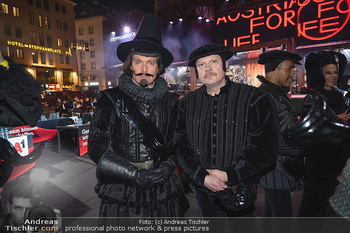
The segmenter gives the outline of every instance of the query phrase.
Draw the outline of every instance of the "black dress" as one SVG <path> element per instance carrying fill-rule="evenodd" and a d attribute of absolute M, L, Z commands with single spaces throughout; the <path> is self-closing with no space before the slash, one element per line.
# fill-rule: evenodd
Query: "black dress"
<path fill-rule="evenodd" d="M 334 192 L 335 188 L 338 183 L 337 179 L 345 165 L 350 154 L 349 141 L 345 141 L 340 145 L 336 147 L 329 145 L 325 145 L 321 147 L 317 147 L 311 148 L 305 153 L 306 157 L 306 165 L 305 184 L 303 196 L 298 215 L 301 217 L 323 217 L 328 215 L 326 211 L 329 204 L 328 200 Z M 346 108 L 342 95 L 334 90 L 328 91 L 323 89 L 319 91 L 325 95 L 332 110 L 337 114 L 345 112 Z M 303 113 L 308 112 L 308 105 L 304 104 Z"/>

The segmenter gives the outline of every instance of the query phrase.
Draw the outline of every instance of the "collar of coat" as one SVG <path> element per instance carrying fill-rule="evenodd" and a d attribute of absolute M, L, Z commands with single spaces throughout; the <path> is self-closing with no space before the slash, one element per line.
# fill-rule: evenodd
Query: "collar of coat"
<path fill-rule="evenodd" d="M 123 74 L 119 79 L 119 88 L 126 94 L 138 102 L 149 103 L 155 102 L 159 100 L 167 93 L 168 89 L 166 81 L 162 78 L 158 77 L 155 79 L 153 88 L 145 88 L 138 85 L 133 82 L 131 76 Z"/>
<path fill-rule="evenodd" d="M 290 87 L 281 87 L 265 79 L 267 78 L 263 77 L 265 76 L 259 75 L 258 74 L 257 79 L 263 83 L 261 84 L 265 84 L 266 85 L 273 90 L 277 91 L 278 92 L 288 93 L 290 89 L 288 88 Z"/>

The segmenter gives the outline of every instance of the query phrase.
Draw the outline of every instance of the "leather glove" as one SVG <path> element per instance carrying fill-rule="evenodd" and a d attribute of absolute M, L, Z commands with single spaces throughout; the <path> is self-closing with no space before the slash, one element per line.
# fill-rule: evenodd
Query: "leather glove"
<path fill-rule="evenodd" d="M 158 168 L 152 169 L 141 169 L 137 171 L 135 177 L 135 181 L 136 185 L 142 188 L 148 189 L 152 187 L 161 185 L 165 183 L 173 172 L 174 172 L 176 168 L 176 164 L 171 160 L 166 160 L 168 161 L 163 161 Z"/>

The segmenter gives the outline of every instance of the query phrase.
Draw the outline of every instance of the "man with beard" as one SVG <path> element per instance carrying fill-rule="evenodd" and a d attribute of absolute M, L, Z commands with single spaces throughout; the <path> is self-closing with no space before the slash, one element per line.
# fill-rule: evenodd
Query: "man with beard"
<path fill-rule="evenodd" d="M 164 67 L 171 65 L 174 56 L 161 44 L 161 26 L 159 18 L 153 15 L 144 15 L 134 40 L 120 44 L 117 49 L 118 58 L 124 62 L 122 75 L 119 79 L 119 87 L 103 91 L 99 99 L 92 119 L 89 137 L 89 156 L 97 165 L 97 173 L 98 183 L 95 190 L 101 200 L 100 217 L 134 217 L 183 216 L 186 207 L 180 204 L 181 189 L 178 185 L 177 177 L 174 173 L 176 165 L 170 157 L 173 151 L 172 141 L 175 112 L 178 95 L 168 92 L 166 81 L 159 76 L 164 72 Z"/>
<path fill-rule="evenodd" d="M 203 86 L 181 99 L 179 106 L 175 137 L 179 144 L 177 156 L 180 165 L 196 186 L 196 196 L 202 217 L 214 217 L 255 216 L 254 208 L 254 202 L 256 198 L 256 185 L 259 180 L 259 175 L 274 165 L 277 148 L 277 139 L 276 122 L 269 96 L 258 89 L 251 86 L 235 83 L 229 80 L 225 73 L 228 66 L 228 60 L 234 54 L 228 47 L 216 44 L 207 44 L 196 49 L 190 55 L 188 65 L 195 68 L 196 73 Z M 236 193 L 231 196 L 227 194 L 236 187 Z"/>

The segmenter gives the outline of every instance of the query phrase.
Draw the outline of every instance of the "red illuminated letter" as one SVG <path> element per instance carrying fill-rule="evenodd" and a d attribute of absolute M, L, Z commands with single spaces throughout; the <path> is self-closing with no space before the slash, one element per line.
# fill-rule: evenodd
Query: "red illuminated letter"
<path fill-rule="evenodd" d="M 254 24 L 255 19 L 256 20 L 259 20 L 264 19 L 264 16 L 259 16 L 261 17 L 258 17 L 250 19 L 250 33 L 253 33 L 253 29 L 255 26 L 259 26 L 264 25 L 264 22 Z"/>
<path fill-rule="evenodd" d="M 224 21 L 224 23 L 228 23 L 227 22 L 225 15 L 224 17 L 218 18 L 217 21 L 216 25 L 218 25 L 220 21 Z"/>
<path fill-rule="evenodd" d="M 329 29 L 324 29 L 325 27 L 336 26 L 334 25 L 339 25 L 339 21 L 333 22 L 334 23 L 329 23 L 327 24 L 323 22 L 331 20 L 335 20 L 339 19 L 339 16 L 333 16 L 335 17 L 331 17 L 323 19 L 320 20 L 320 28 L 319 32 L 322 33 L 324 33 L 336 31 L 338 30 L 338 27 L 336 27 Z"/>
<path fill-rule="evenodd" d="M 335 9 L 333 8 L 335 7 L 322 8 L 322 6 L 332 4 L 335 2 L 333 1 L 329 1 L 331 2 L 325 2 L 318 5 L 318 18 L 321 18 L 321 15 L 323 11 L 327 11 Z"/>
<path fill-rule="evenodd" d="M 269 29 L 273 30 L 277 28 L 281 25 L 282 21 L 282 18 L 279 14 L 275 13 L 273 14 L 272 14 L 268 17 L 266 21 L 266 25 Z M 277 17 L 279 21 L 276 26 L 272 27 L 274 26 L 271 26 L 269 22 L 270 20 L 273 16 L 277 16 Z"/>
<path fill-rule="evenodd" d="M 287 27 L 288 21 L 291 25 L 295 25 L 295 24 L 292 20 L 293 17 L 294 19 L 295 13 L 293 10 L 287 10 L 289 11 L 285 11 L 284 14 L 284 27 Z M 287 15 L 290 14 L 290 16 Z"/>

